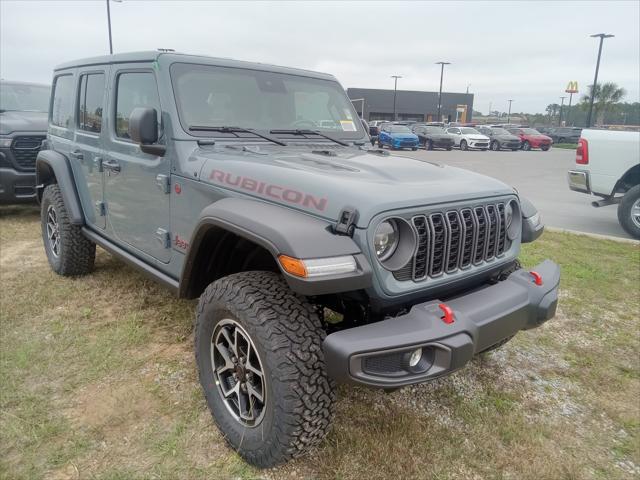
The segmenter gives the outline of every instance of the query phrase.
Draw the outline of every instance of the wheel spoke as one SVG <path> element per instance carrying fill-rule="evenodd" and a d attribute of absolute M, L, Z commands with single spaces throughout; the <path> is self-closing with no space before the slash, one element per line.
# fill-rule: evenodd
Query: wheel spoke
<path fill-rule="evenodd" d="M 223 336 L 227 343 L 233 354 L 237 357 L 238 354 L 235 342 L 231 337 L 228 332 L 227 328 L 223 328 L 220 332 Z M 234 338 L 235 340 L 235 335 Z"/>
<path fill-rule="evenodd" d="M 231 356 L 228 349 L 220 343 L 215 345 L 215 349 L 219 352 L 222 357 L 224 361 L 224 365 L 218 367 L 216 370 L 217 373 L 220 374 L 226 371 L 234 369 L 234 365 L 231 360 Z"/>
<path fill-rule="evenodd" d="M 233 387 L 227 389 L 223 382 L 220 382 L 220 386 L 224 397 L 228 398 L 232 396 L 232 395 L 236 395 L 237 398 L 239 398 L 240 392 L 240 383 L 236 382 Z"/>
<path fill-rule="evenodd" d="M 247 392 L 249 396 L 254 398 L 260 402 L 261 403 L 263 403 L 264 399 L 264 398 L 263 394 L 256 389 L 250 382 L 247 382 Z"/>

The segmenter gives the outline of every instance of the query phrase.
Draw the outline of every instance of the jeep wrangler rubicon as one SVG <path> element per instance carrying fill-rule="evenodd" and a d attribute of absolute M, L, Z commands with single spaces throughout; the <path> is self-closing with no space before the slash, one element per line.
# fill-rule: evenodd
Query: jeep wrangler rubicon
<path fill-rule="evenodd" d="M 37 187 L 44 245 L 51 268 L 60 275 L 75 276 L 91 272 L 97 244 L 187 298 L 199 298 L 195 323 L 195 355 L 199 377 L 210 411 L 229 444 L 254 466 L 268 467 L 281 463 L 320 443 L 330 427 L 338 381 L 389 389 L 428 381 L 460 369 L 477 354 L 503 344 L 520 330 L 535 328 L 555 315 L 560 268 L 549 259 L 527 272 L 516 261 L 522 243 L 537 239 L 543 228 L 535 208 L 504 183 L 469 171 L 398 156 L 373 148 L 344 90 L 333 76 L 310 71 L 161 51 L 112 55 L 63 64 L 55 69 L 47 140 L 37 159 Z"/>

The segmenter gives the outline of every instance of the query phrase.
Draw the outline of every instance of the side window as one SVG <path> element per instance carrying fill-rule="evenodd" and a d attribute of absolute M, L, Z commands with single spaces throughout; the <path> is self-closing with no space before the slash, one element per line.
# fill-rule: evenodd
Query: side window
<path fill-rule="evenodd" d="M 116 107 L 116 136 L 121 138 L 130 139 L 128 131 L 129 117 L 132 111 L 138 107 L 149 107 L 155 109 L 160 120 L 161 112 L 159 98 L 155 77 L 151 72 L 131 72 L 118 75 L 117 80 Z"/>
<path fill-rule="evenodd" d="M 101 131 L 105 82 L 105 74 L 88 74 L 81 77 L 80 82 L 80 86 L 78 108 L 78 125 L 79 129 L 86 131 L 99 133 Z"/>
<path fill-rule="evenodd" d="M 74 79 L 72 75 L 62 75 L 55 78 L 54 86 L 53 101 L 51 111 L 51 123 L 57 126 L 67 128 L 71 127 L 73 118 Z"/>

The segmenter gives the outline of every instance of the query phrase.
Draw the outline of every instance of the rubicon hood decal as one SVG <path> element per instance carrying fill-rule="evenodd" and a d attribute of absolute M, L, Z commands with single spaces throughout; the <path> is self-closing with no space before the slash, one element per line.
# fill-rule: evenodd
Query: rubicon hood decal
<path fill-rule="evenodd" d="M 296 205 L 300 205 L 306 208 L 311 208 L 323 213 L 326 208 L 328 200 L 324 197 L 320 198 L 304 192 L 299 191 L 294 188 L 268 183 L 251 178 L 234 174 L 220 170 L 214 169 L 209 173 L 209 179 L 212 183 L 216 183 L 249 191 L 264 196 Z"/>

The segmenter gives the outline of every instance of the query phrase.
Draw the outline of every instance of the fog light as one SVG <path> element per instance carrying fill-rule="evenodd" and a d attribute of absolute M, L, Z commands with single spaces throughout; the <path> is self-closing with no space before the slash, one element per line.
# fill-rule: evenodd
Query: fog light
<path fill-rule="evenodd" d="M 422 357 L 422 348 L 418 348 L 412 352 L 408 362 L 410 367 L 414 367 L 418 364 Z"/>

